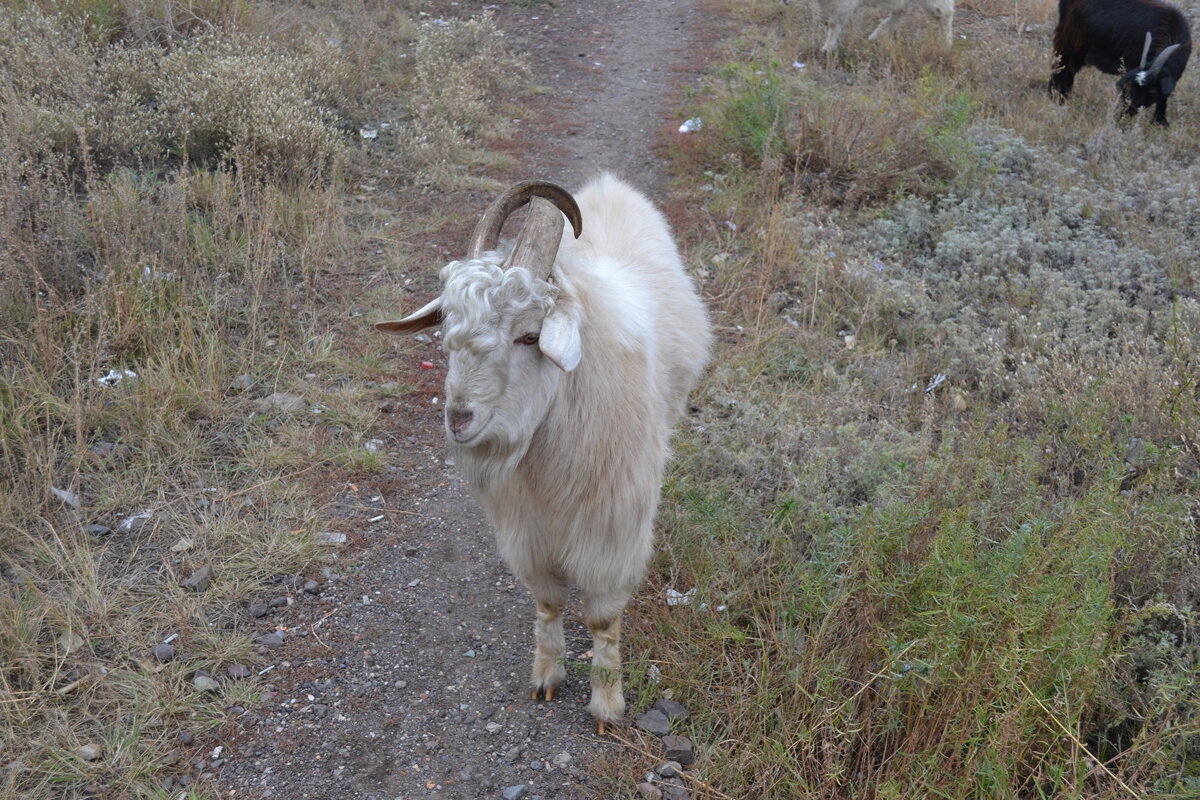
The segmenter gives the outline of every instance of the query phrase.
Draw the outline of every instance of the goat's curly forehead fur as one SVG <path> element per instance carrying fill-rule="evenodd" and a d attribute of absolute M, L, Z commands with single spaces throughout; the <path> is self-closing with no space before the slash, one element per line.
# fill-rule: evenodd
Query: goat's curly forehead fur
<path fill-rule="evenodd" d="M 505 255 L 489 251 L 480 259 L 450 262 L 440 272 L 443 288 L 443 331 L 447 348 L 454 349 L 494 346 L 508 331 L 500 329 L 510 320 L 532 309 L 547 313 L 552 309 L 558 288 L 552 284 L 534 277 L 528 270 L 521 267 L 500 269 Z"/>

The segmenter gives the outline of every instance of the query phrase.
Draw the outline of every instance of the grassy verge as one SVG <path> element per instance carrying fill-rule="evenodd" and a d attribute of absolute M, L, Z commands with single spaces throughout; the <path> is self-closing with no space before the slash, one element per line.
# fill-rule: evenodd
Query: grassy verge
<path fill-rule="evenodd" d="M 288 4 L 144 4 L 81 2 L 0 10 L 0 527 L 0 795 L 7 797 L 161 797 L 168 777 L 194 797 L 211 796 L 204 776 L 193 775 L 178 745 L 180 731 L 197 734 L 223 724 L 228 708 L 253 704 L 259 684 L 231 676 L 229 666 L 262 667 L 246 605 L 274 582 L 315 569 L 327 492 L 383 469 L 376 405 L 404 388 L 371 381 L 385 372 L 342 328 L 400 292 L 410 248 L 393 226 L 404 198 L 438 175 L 478 161 L 482 101 L 497 91 L 494 69 L 515 85 L 504 41 L 487 20 L 431 25 L 409 4 L 295 10 Z M 465 42 L 480 53 L 473 60 L 452 49 Z M 153 649 L 169 641 L 174 653 L 169 659 Z"/>
<path fill-rule="evenodd" d="M 947 52 L 911 16 L 905 39 L 874 45 L 852 35 L 838 58 L 816 62 L 819 33 L 807 8 L 750 3 L 737 6 L 746 27 L 688 109 L 705 127 L 678 140 L 678 172 L 706 205 L 705 236 L 688 255 L 711 299 L 723 343 L 699 397 L 703 411 L 677 439 L 677 457 L 664 497 L 658 585 L 697 592 L 689 605 L 645 604 L 628 651 L 649 652 L 663 679 L 640 687 L 650 700 L 668 690 L 692 711 L 689 731 L 706 749 L 698 774 L 716 797 L 1194 797 L 1200 789 L 1200 641 L 1197 637 L 1200 384 L 1194 226 L 1189 222 L 1199 164 L 1189 142 L 1197 117 L 1185 102 L 1169 131 L 1115 119 L 1112 82 L 1092 73 L 1066 108 L 1045 99 L 1049 28 L 1027 33 L 996 9 L 967 7 L 957 22 L 970 35 Z M 1028 24 L 1046 22 L 1051 9 L 1029 9 Z"/>

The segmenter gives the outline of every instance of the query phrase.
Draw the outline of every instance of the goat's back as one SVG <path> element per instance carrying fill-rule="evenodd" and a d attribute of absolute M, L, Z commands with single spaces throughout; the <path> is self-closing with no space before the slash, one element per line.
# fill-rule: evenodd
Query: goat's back
<path fill-rule="evenodd" d="M 1076 58 L 1109 74 L 1116 74 L 1138 67 L 1147 31 L 1152 35 L 1151 59 L 1167 46 L 1178 43 L 1185 46 L 1170 60 L 1179 64 L 1173 71 L 1177 77 L 1181 75 L 1190 53 L 1190 28 L 1185 16 L 1175 7 L 1159 0 L 1059 0 L 1059 19 L 1054 38 L 1055 51 L 1069 61 Z"/>
<path fill-rule="evenodd" d="M 712 337 L 707 314 L 690 278 L 686 273 L 669 226 L 662 214 L 644 195 L 607 172 L 591 181 L 575 194 L 583 220 L 583 233 L 577 241 L 566 231 L 560 251 L 559 265 L 576 285 L 591 286 L 593 299 L 605 298 L 613 304 L 602 316 L 618 327 L 623 343 L 644 352 L 657 378 L 652 379 L 668 408 L 666 423 L 672 426 L 683 410 L 684 402 L 707 361 Z"/>

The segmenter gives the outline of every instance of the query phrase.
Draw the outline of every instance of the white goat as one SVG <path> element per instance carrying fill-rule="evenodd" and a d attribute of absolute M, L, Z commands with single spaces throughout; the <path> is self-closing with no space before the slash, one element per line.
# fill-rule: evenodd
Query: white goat
<path fill-rule="evenodd" d="M 836 51 L 841 33 L 850 19 L 865 10 L 884 10 L 887 15 L 867 38 L 871 41 L 892 30 L 899 18 L 908 7 L 918 5 L 918 0 L 817 0 L 826 25 L 826 39 L 821 48 L 822 54 Z M 936 19 L 941 21 L 947 46 L 952 43 L 952 27 L 954 12 L 954 0 L 919 0 L 919 4 Z"/>
<path fill-rule="evenodd" d="M 449 365 L 445 388 L 445 424 L 455 456 L 495 530 L 500 554 L 537 601 L 531 697 L 551 700 L 565 676 L 562 612 L 571 580 L 580 587 L 584 618 L 594 638 L 590 710 L 601 733 L 624 714 L 619 647 L 621 613 L 642 579 L 654 545 L 652 530 L 671 433 L 708 358 L 711 333 L 706 311 L 685 271 L 665 218 L 645 197 L 607 173 L 588 184 L 575 198 L 553 183 L 529 182 L 512 187 L 488 209 L 474 232 L 466 261 L 453 261 L 442 269 L 443 294 L 403 320 L 377 324 L 384 332 L 402 334 L 442 323 Z M 509 257 L 494 251 L 504 218 L 528 201 L 530 212 Z M 561 209 L 572 222 L 576 239 L 564 233 Z"/>

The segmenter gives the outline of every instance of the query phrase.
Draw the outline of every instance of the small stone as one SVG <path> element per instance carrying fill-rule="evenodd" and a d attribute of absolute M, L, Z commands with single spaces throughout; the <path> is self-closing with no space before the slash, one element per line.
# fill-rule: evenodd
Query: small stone
<path fill-rule="evenodd" d="M 675 761 L 684 766 L 692 765 L 695 760 L 695 755 L 692 742 L 688 737 L 667 735 L 662 739 L 666 752 L 666 758 L 670 761 Z"/>
<path fill-rule="evenodd" d="M 667 761 L 656 768 L 656 772 L 663 777 L 670 778 L 679 776 L 682 771 L 682 765 L 676 761 Z"/>
<path fill-rule="evenodd" d="M 218 690 L 219 685 L 215 680 L 208 676 L 199 674 L 193 677 L 192 684 L 197 690 L 205 692 L 214 692 Z"/>
<path fill-rule="evenodd" d="M 668 699 L 660 699 L 654 704 L 654 708 L 664 713 L 672 723 L 688 719 L 690 715 L 684 706 L 676 701 Z"/>
<path fill-rule="evenodd" d="M 306 593 L 313 594 L 318 594 L 320 590 L 320 584 L 315 580 L 308 580 L 303 585 L 303 589 Z"/>
<path fill-rule="evenodd" d="M 168 662 L 174 659 L 176 654 L 175 649 L 171 644 L 157 644 L 152 649 L 152 656 L 159 662 Z"/>
<path fill-rule="evenodd" d="M 84 646 L 85 642 L 83 638 L 78 634 L 73 632 L 66 632 L 61 635 L 58 640 L 59 647 L 63 654 L 70 654 L 78 650 Z"/>
<path fill-rule="evenodd" d="M 248 607 L 248 613 L 255 618 L 260 618 L 269 613 L 269 606 L 264 603 L 255 603 Z"/>
<path fill-rule="evenodd" d="M 288 598 L 285 596 L 281 596 L 270 599 L 268 602 L 269 607 L 274 608 L 282 607 L 288 605 Z"/>
<path fill-rule="evenodd" d="M 670 733 L 671 727 L 671 723 L 666 714 L 656 708 L 637 716 L 636 721 L 638 727 L 653 735 L 664 736 Z"/>
<path fill-rule="evenodd" d="M 92 523 L 87 525 L 84 529 L 86 533 L 96 538 L 101 538 L 111 535 L 113 531 L 108 527 L 98 523 Z"/>
<path fill-rule="evenodd" d="M 259 636 L 256 640 L 259 644 L 270 649 L 276 649 L 282 647 L 284 642 L 284 638 L 282 632 L 273 632 Z"/>
<path fill-rule="evenodd" d="M 184 580 L 182 584 L 184 588 L 194 591 L 199 592 L 205 591 L 211 584 L 214 576 L 214 570 L 210 564 L 206 564 L 192 572 L 191 576 Z"/>
<path fill-rule="evenodd" d="M 394 412 L 395 406 L 391 400 L 383 400 L 377 404 L 377 410 L 381 413 L 386 414 Z"/>
<path fill-rule="evenodd" d="M 496 733 L 500 731 L 503 727 L 500 723 L 494 722 L 489 722 L 484 726 L 488 733 Z"/>
<path fill-rule="evenodd" d="M 193 733 L 187 732 L 183 732 L 180 736 L 180 743 L 185 746 L 189 746 L 193 743 L 194 737 Z"/>
<path fill-rule="evenodd" d="M 231 382 L 230 389 L 234 391 L 246 391 L 252 388 L 254 384 L 253 378 L 248 374 L 242 374 L 238 376 Z"/>
<path fill-rule="evenodd" d="M 282 392 L 277 392 L 255 402 L 254 406 L 257 411 L 264 413 L 275 411 L 294 414 L 302 412 L 308 407 L 304 398 L 297 394 Z"/>
<path fill-rule="evenodd" d="M 415 557 L 418 553 L 418 548 L 415 546 L 408 546 L 404 548 L 404 553 L 406 557 Z"/>
<path fill-rule="evenodd" d="M 643 782 L 636 785 L 636 789 L 638 796 L 644 800 L 662 800 L 663 794 L 659 788 L 648 782 Z"/>
<path fill-rule="evenodd" d="M 671 784 L 663 784 L 661 788 L 663 800 L 690 800 L 690 793 L 686 788 Z"/>
<path fill-rule="evenodd" d="M 572 760 L 571 754 L 567 752 L 561 752 L 553 758 L 553 763 L 560 768 L 566 767 Z"/>
<path fill-rule="evenodd" d="M 74 510 L 78 511 L 81 507 L 80 499 L 78 495 L 72 492 L 55 487 L 51 487 L 52 493 L 63 503 Z"/>
<path fill-rule="evenodd" d="M 95 743 L 91 743 L 80 746 L 76 751 L 77 755 L 83 760 L 89 762 L 97 760 L 100 756 L 102 752 L 102 745 Z"/>
<path fill-rule="evenodd" d="M 518 747 L 513 747 L 505 753 L 503 757 L 505 761 L 512 763 L 516 762 L 521 757 L 521 749 Z"/>
<path fill-rule="evenodd" d="M 528 790 L 526 784 L 520 784 L 513 786 L 509 786 L 502 791 L 502 796 L 503 800 L 520 800 L 526 796 Z"/>
<path fill-rule="evenodd" d="M 245 665 L 235 663 L 228 666 L 226 670 L 229 677 L 235 679 L 241 679 L 248 678 L 251 674 L 251 670 Z"/>

